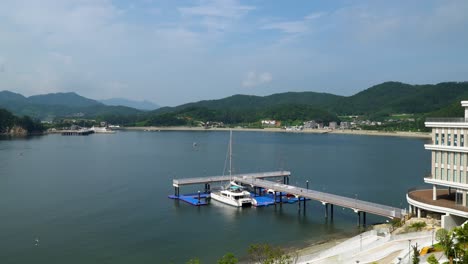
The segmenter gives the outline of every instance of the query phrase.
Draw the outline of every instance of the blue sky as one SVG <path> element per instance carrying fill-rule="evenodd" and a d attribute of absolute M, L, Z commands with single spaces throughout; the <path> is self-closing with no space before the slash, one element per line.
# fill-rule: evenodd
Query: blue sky
<path fill-rule="evenodd" d="M 316 0 L 292 1 L 255 0 L 251 1 L 217 0 L 176 1 L 138 0 L 132 1 L 116 0 L 1 0 L 0 5 L 0 90 L 9 90 L 28 95 L 45 93 L 74 91 L 84 96 L 97 99 L 116 97 L 151 100 L 161 105 L 173 105 L 206 99 L 215 99 L 237 94 L 265 95 L 289 91 L 311 91 L 350 95 L 384 81 L 399 81 L 416 84 L 468 80 L 468 1 L 320 1 Z"/>

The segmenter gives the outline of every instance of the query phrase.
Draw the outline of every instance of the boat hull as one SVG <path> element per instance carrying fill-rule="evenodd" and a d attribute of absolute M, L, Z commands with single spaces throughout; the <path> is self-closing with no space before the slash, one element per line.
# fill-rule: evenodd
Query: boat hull
<path fill-rule="evenodd" d="M 218 193 L 214 192 L 212 192 L 210 196 L 211 196 L 211 199 L 236 207 L 250 207 L 252 206 L 252 202 L 251 199 L 245 199 L 245 198 L 237 200 L 230 199 L 226 197 L 222 196 Z"/>

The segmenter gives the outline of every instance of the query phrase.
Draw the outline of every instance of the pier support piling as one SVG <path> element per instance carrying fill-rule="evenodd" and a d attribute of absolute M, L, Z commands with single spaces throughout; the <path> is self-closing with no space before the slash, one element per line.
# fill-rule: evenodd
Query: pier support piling
<path fill-rule="evenodd" d="M 278 192 L 274 191 L 274 201 L 275 207 L 276 209 L 277 199 L 277 193 Z"/>
<path fill-rule="evenodd" d="M 359 210 L 357 213 L 357 226 L 359 227 L 361 224 L 361 213 Z"/>
<path fill-rule="evenodd" d="M 363 212 L 363 225 L 365 228 L 366 224 L 366 212 Z"/>
<path fill-rule="evenodd" d="M 306 199 L 304 196 L 303 201 L 303 211 L 305 215 L 306 209 Z"/>
<path fill-rule="evenodd" d="M 301 209 L 301 198 L 299 195 L 298 200 L 298 213 L 300 213 Z"/>
<path fill-rule="evenodd" d="M 280 196 L 279 194 L 280 198 L 279 196 L 280 202 L 280 208 L 282 208 L 283 201 L 282 196 L 283 196 L 282 192 L 279 192 Z"/>
<path fill-rule="evenodd" d="M 325 218 L 328 218 L 328 205 L 329 204 L 325 203 Z"/>
<path fill-rule="evenodd" d="M 330 217 L 331 215 L 330 219 L 333 220 L 333 214 L 334 210 L 333 209 L 334 205 L 332 204 L 330 204 Z"/>

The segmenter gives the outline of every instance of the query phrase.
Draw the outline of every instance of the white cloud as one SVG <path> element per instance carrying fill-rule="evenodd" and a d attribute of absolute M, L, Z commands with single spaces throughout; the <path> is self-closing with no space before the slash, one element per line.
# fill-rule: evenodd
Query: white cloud
<path fill-rule="evenodd" d="M 290 21 L 286 22 L 282 22 L 272 23 L 266 25 L 261 28 L 264 29 L 273 29 L 282 31 L 284 33 L 291 34 L 302 33 L 308 31 L 308 27 L 304 21 Z"/>
<path fill-rule="evenodd" d="M 266 72 L 258 73 L 254 71 L 249 71 L 251 72 L 248 72 L 245 78 L 242 83 L 243 88 L 244 87 L 253 87 L 271 82 L 272 80 L 272 74 L 268 72 Z"/>
<path fill-rule="evenodd" d="M 199 5 L 178 8 L 179 12 L 184 19 L 189 19 L 191 25 L 198 25 L 209 31 L 220 32 L 226 31 L 230 26 L 234 24 L 251 11 L 255 9 L 255 6 L 243 5 L 236 0 L 210 0 L 208 1 L 201 1 Z"/>
<path fill-rule="evenodd" d="M 327 14 L 324 12 L 314 12 L 316 13 L 312 13 L 304 17 L 305 20 L 312 20 L 317 19 L 324 16 L 325 15 Z"/>
<path fill-rule="evenodd" d="M 232 0 L 210 0 L 212 1 L 207 1 L 202 4 L 196 6 L 188 7 L 183 7 L 179 8 L 179 12 L 184 16 L 204 16 L 226 18 L 238 18 L 244 15 L 250 11 L 255 9 L 255 6 L 241 5 L 238 1 Z"/>

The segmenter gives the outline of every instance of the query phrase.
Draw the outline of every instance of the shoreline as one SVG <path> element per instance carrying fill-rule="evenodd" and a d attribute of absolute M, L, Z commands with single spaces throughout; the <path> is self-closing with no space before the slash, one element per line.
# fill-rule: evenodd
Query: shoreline
<path fill-rule="evenodd" d="M 428 132 L 413 132 L 399 131 L 391 132 L 387 131 L 367 130 L 353 130 L 347 129 L 343 130 L 339 129 L 334 130 L 324 129 L 312 129 L 293 131 L 289 131 L 284 129 L 278 128 L 265 128 L 261 129 L 255 128 L 210 128 L 206 129 L 201 127 L 161 127 L 152 126 L 148 127 L 124 127 L 119 130 L 142 131 L 148 131 L 152 132 L 159 131 L 231 131 L 229 130 L 236 131 L 259 132 L 289 133 L 298 133 L 321 134 L 335 134 L 358 135 L 383 136 L 405 137 L 418 138 L 430 139 L 432 135 Z"/>

